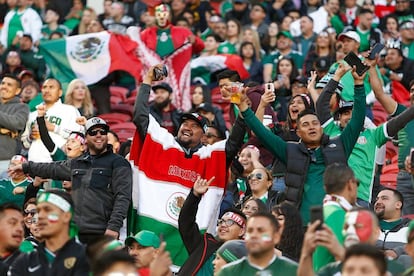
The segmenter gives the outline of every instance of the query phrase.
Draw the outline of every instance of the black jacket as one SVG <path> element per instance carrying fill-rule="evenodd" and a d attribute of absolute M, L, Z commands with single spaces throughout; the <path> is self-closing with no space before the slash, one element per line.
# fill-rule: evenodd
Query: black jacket
<path fill-rule="evenodd" d="M 303 143 L 302 141 L 298 143 L 287 143 L 287 156 L 291 157 L 287 161 L 286 188 L 286 200 L 296 206 L 299 207 L 302 201 L 302 197 L 308 169 L 312 158 L 311 154 Z M 342 141 L 339 135 L 331 140 L 328 136 L 324 134 L 322 140 L 321 147 L 324 158 L 324 162 L 326 166 L 336 162 L 346 164 L 348 157 L 345 153 Z"/>
<path fill-rule="evenodd" d="M 8 271 L 11 264 L 22 254 L 20 251 L 21 250 L 17 250 L 5 258 L 4 259 L 0 258 L 0 275 L 7 275 L 7 271 Z"/>
<path fill-rule="evenodd" d="M 23 165 L 24 172 L 32 176 L 39 176 L 56 180 L 72 180 L 72 197 L 74 201 L 74 221 L 78 225 L 80 234 L 104 234 L 105 230 L 108 229 L 118 232 L 122 226 L 128 210 L 131 201 L 132 187 L 132 176 L 131 167 L 128 161 L 121 156 L 112 152 L 112 147 L 108 145 L 107 151 L 97 156 L 91 156 L 88 152 L 74 159 L 49 163 L 38 163 L 30 162 Z"/>
<path fill-rule="evenodd" d="M 50 264 L 46 256 L 45 246 L 44 242 L 38 246 L 37 250 L 27 254 L 23 254 L 17 258 L 15 262 L 11 266 L 8 275 L 14 276 L 15 275 L 26 275 L 53 276 L 57 275 L 62 276 L 67 276 L 71 275 L 75 276 L 89 275 L 89 267 L 86 256 L 84 246 L 77 242 L 76 242 L 74 238 L 68 241 L 56 254 L 53 263 Z"/>
<path fill-rule="evenodd" d="M 179 215 L 178 224 L 181 237 L 188 252 L 189 256 L 188 258 L 181 268 L 177 275 L 187 276 L 196 275 L 199 270 L 210 257 L 223 243 L 214 238 L 215 237 L 208 233 L 201 234 L 196 221 L 196 215 L 198 210 L 198 206 L 201 200 L 201 197 L 196 197 L 191 190 L 184 203 Z"/>

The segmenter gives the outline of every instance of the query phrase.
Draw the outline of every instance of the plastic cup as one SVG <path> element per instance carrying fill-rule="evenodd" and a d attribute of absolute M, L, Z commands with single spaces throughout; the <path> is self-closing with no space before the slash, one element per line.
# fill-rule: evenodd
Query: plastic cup
<path fill-rule="evenodd" d="M 243 88 L 244 84 L 239 82 L 233 82 L 231 85 L 231 93 L 230 102 L 236 104 L 240 104 L 241 102 L 241 92 Z"/>

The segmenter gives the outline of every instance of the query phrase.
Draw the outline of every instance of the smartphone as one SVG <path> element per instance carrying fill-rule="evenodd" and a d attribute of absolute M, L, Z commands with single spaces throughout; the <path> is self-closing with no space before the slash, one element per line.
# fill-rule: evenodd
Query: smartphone
<path fill-rule="evenodd" d="M 168 75 L 168 71 L 166 65 L 163 65 L 162 69 L 161 69 L 157 67 L 154 68 L 154 77 L 156 81 L 159 80 L 160 80 L 164 77 L 167 77 Z"/>
<path fill-rule="evenodd" d="M 272 83 L 266 83 L 265 86 L 266 84 L 265 88 L 266 86 L 266 90 L 274 92 L 275 88 L 274 89 L 274 84 Z"/>
<path fill-rule="evenodd" d="M 385 46 L 386 45 L 384 45 L 380 43 L 376 43 L 373 48 L 372 47 L 369 57 L 368 55 L 368 59 L 373 60 L 375 59 L 376 55 L 380 53 Z"/>
<path fill-rule="evenodd" d="M 369 68 L 369 67 L 363 64 L 361 60 L 355 53 L 351 52 L 343 59 L 351 66 L 351 67 L 356 66 L 356 71 L 359 76 L 362 76 Z"/>
<path fill-rule="evenodd" d="M 322 229 L 322 225 L 324 221 L 323 214 L 323 207 L 321 206 L 312 206 L 310 210 L 310 219 L 311 223 L 312 223 L 317 220 L 318 220 L 321 222 L 316 229 L 316 230 L 320 230 Z"/>
<path fill-rule="evenodd" d="M 284 77 L 282 74 L 278 74 L 277 76 L 277 80 L 279 81 L 283 81 Z"/>

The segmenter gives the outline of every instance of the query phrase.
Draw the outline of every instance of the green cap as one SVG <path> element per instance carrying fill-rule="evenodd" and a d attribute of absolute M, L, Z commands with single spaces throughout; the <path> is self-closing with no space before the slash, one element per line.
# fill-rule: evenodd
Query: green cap
<path fill-rule="evenodd" d="M 281 37 L 279 36 L 284 36 L 288 38 L 293 41 L 293 37 L 289 31 L 281 31 L 277 34 L 277 38 Z"/>
<path fill-rule="evenodd" d="M 222 259 L 228 263 L 235 261 L 242 258 L 242 257 L 247 256 L 247 250 L 245 246 L 245 241 L 243 240 L 231 240 L 227 241 L 222 245 L 220 247 L 217 251 L 217 253 Z"/>
<path fill-rule="evenodd" d="M 160 240 L 158 236 L 153 232 L 147 230 L 143 230 L 139 232 L 134 236 L 132 236 L 128 237 L 125 241 L 125 246 L 130 246 L 133 242 L 137 242 L 140 245 L 146 247 L 150 247 L 159 248 L 160 244 Z"/>

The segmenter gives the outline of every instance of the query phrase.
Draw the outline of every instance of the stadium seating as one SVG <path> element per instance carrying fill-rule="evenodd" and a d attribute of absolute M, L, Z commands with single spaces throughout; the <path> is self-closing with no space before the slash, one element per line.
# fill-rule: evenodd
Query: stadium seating
<path fill-rule="evenodd" d="M 127 114 L 121 113 L 106 113 L 104 114 L 100 114 L 99 117 L 105 120 L 109 126 L 110 125 L 112 129 L 112 126 L 115 124 L 127 122 L 129 122 L 132 120 L 132 116 Z"/>
<path fill-rule="evenodd" d="M 111 130 L 115 132 L 118 136 L 121 143 L 122 143 L 133 137 L 136 129 L 136 126 L 131 122 L 126 122 L 122 123 L 118 123 L 111 126 Z"/>

